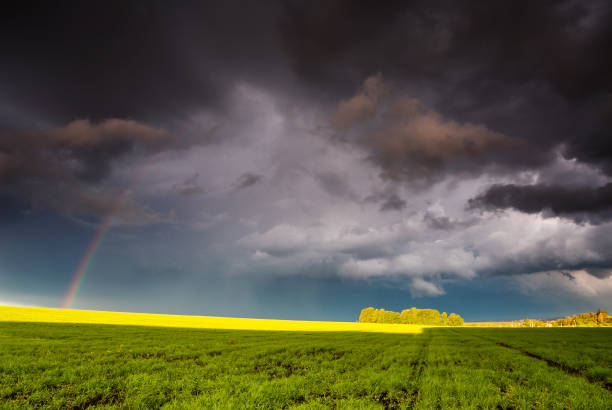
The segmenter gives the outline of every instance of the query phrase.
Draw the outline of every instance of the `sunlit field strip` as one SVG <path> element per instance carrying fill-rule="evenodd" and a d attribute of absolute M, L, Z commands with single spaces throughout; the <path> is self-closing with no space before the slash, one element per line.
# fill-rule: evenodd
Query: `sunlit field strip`
<path fill-rule="evenodd" d="M 520 323 L 516 322 L 508 321 L 494 321 L 492 322 L 464 322 L 464 327 L 480 327 L 484 328 L 495 327 L 504 327 L 508 328 L 515 327 L 520 327 Z"/>
<path fill-rule="evenodd" d="M 0 306 L 0 321 L 11 322 L 83 323 L 171 327 L 216 329 L 251 330 L 296 331 L 345 331 L 395 333 L 421 333 L 424 326 L 416 325 L 345 322 L 304 321 L 260 319 L 227 318 L 221 317 L 170 315 L 79 310 L 43 308 L 17 307 Z"/>

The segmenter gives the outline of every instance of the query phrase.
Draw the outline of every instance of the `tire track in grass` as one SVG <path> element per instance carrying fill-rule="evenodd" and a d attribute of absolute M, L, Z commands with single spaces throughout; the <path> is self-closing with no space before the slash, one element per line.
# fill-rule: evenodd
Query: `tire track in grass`
<path fill-rule="evenodd" d="M 542 356 L 517 347 L 512 346 L 500 341 L 477 335 L 469 335 L 472 337 L 476 337 L 504 348 L 516 351 L 523 355 L 546 363 L 549 367 L 557 369 L 569 375 L 576 377 L 580 377 L 586 380 L 590 383 L 597 386 L 602 387 L 612 394 L 612 383 L 607 382 L 593 378 L 577 369 L 555 361 Z M 458 331 L 454 330 L 452 331 L 458 334 Z"/>
<path fill-rule="evenodd" d="M 415 381 L 415 385 L 413 389 L 408 396 L 409 398 L 407 405 L 407 409 L 414 409 L 417 403 L 420 394 L 420 390 L 422 375 L 425 368 L 427 364 L 426 356 L 430 347 L 432 338 L 431 332 L 430 334 L 421 347 L 421 348 L 417 354 L 417 359 L 411 364 L 412 370 L 410 376 Z"/>
<path fill-rule="evenodd" d="M 415 356 L 415 359 L 410 362 L 410 371 L 408 377 L 416 382 L 414 388 L 409 391 L 402 389 L 401 392 L 405 393 L 406 407 L 401 406 L 404 402 L 403 398 L 391 397 L 388 391 L 383 392 L 373 397 L 373 400 L 383 406 L 385 410 L 391 410 L 403 408 L 410 409 L 415 408 L 420 390 L 420 380 L 424 369 L 427 365 L 424 357 L 427 353 L 432 338 L 430 334 L 420 346 Z"/>
<path fill-rule="evenodd" d="M 612 384 L 604 381 L 595 379 L 585 374 L 579 370 L 561 363 L 552 360 L 542 356 L 520 348 L 514 347 L 503 342 L 487 339 L 499 346 L 514 350 L 528 357 L 545 362 L 550 367 L 558 369 L 570 375 L 584 378 L 590 383 L 598 386 L 603 387 L 612 393 Z"/>

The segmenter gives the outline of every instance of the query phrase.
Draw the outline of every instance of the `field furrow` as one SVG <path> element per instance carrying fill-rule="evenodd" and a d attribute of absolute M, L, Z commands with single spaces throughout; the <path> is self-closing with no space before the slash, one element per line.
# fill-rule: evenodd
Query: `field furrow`
<path fill-rule="evenodd" d="M 491 341 L 507 348 L 514 349 L 531 358 L 543 361 L 550 366 L 561 370 L 569 374 L 581 376 L 591 382 L 604 387 L 612 392 L 612 354 L 610 347 L 612 340 L 612 333 L 610 329 L 577 328 L 565 329 L 497 329 L 493 330 L 481 329 L 474 330 L 473 334 Z"/>
<path fill-rule="evenodd" d="M 568 366 L 562 363 L 556 362 L 547 358 L 534 353 L 529 352 L 529 351 L 513 347 L 505 343 L 501 342 L 496 342 L 497 345 L 518 351 L 519 352 L 524 355 L 544 362 L 551 367 L 561 370 L 568 374 L 583 377 L 592 383 L 598 384 L 604 386 L 607 390 L 612 391 L 612 383 L 604 381 L 603 382 L 588 375 L 583 373 L 579 370 Z"/>

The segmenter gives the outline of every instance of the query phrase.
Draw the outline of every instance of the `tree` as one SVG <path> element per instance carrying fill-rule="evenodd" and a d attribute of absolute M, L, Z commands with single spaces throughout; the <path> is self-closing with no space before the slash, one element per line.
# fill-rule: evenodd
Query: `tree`
<path fill-rule="evenodd" d="M 598 309 L 597 314 L 597 324 L 600 325 L 604 324 L 607 320 L 608 318 L 608 314 L 606 310 Z"/>
<path fill-rule="evenodd" d="M 410 324 L 416 323 L 416 308 L 412 307 L 414 308 L 403 310 L 400 315 L 401 323 Z"/>
<path fill-rule="evenodd" d="M 526 327 L 545 327 L 545 323 L 541 321 L 537 320 L 527 319 L 525 319 L 523 323 L 523 326 Z"/>
<path fill-rule="evenodd" d="M 376 310 L 372 307 L 367 307 L 361 311 L 361 313 L 359 317 L 359 322 L 365 323 L 369 323 L 373 321 L 374 315 Z"/>
<path fill-rule="evenodd" d="M 448 317 L 448 321 L 450 326 L 461 326 L 464 324 L 464 320 L 458 315 L 454 313 L 451 313 Z"/>

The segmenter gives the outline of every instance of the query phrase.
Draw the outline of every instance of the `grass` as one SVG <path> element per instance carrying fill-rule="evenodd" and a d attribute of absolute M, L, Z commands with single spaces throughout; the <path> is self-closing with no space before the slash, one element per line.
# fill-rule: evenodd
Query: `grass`
<path fill-rule="evenodd" d="M 21 310 L 31 320 L 7 321 L 15 318 L 15 308 L 10 309 L 13 315 L 7 319 L 5 307 L 0 310 L 0 366 L 0 408 L 179 408 L 266 408 L 319 409 L 334 407 L 344 409 L 377 408 L 559 408 L 612 409 L 612 394 L 609 387 L 611 329 L 540 329 L 426 328 L 419 332 L 401 334 L 351 331 L 290 331 L 244 330 L 72 323 L 35 323 L 42 320 L 30 310 Z M 170 316 L 158 315 L 169 326 Z"/>
<path fill-rule="evenodd" d="M 594 328 L 583 328 L 578 331 L 572 328 L 550 329 L 541 329 L 535 333 L 532 329 L 516 329 L 509 332 L 497 332 L 485 334 L 484 336 L 500 345 L 515 349 L 529 356 L 550 362 L 552 366 L 556 365 L 567 371 L 582 374 L 591 381 L 600 382 L 612 390 L 612 356 L 610 349 L 612 342 L 612 331 L 602 328 Z"/>

